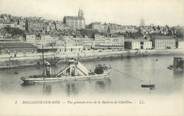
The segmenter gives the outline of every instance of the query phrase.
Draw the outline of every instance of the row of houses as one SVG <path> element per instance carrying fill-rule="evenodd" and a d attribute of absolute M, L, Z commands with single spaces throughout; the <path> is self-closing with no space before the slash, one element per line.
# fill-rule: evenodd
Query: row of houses
<path fill-rule="evenodd" d="M 141 38 L 137 39 L 125 38 L 123 36 L 121 37 L 115 37 L 105 38 L 99 37 L 101 38 L 96 38 L 92 41 L 85 41 L 85 43 L 83 43 L 83 46 L 88 46 L 88 50 L 91 46 L 91 49 L 104 49 L 102 50 L 109 49 L 117 49 L 119 50 L 128 49 L 132 50 L 131 49 L 135 50 L 136 49 L 142 49 L 146 50 L 151 49 L 174 49 L 182 46 L 181 45 L 175 38 L 174 38 L 170 36 L 155 36 L 151 38 L 147 39 Z"/>
<path fill-rule="evenodd" d="M 135 49 L 133 50 L 138 49 L 146 49 L 144 50 L 151 49 L 173 49 L 177 48 L 177 41 L 174 39 L 153 39 L 151 40 L 125 40 L 125 49 Z"/>
<path fill-rule="evenodd" d="M 45 45 L 66 46 L 83 46 L 85 50 L 96 49 L 103 49 L 101 50 L 110 49 L 117 49 L 121 50 L 126 49 L 165 49 L 171 49 L 178 48 L 179 44 L 177 40 L 174 38 L 170 36 L 154 36 L 150 38 L 145 38 L 147 39 L 141 38 L 137 39 L 125 38 L 123 36 L 119 37 L 109 37 L 99 36 L 95 36 L 95 38 L 79 38 L 70 36 L 56 37 L 52 37 L 48 35 L 41 36 L 41 38 L 39 39 L 35 39 L 36 37 L 32 35 L 27 35 L 26 41 L 35 45 L 41 44 L 41 43 Z"/>
<path fill-rule="evenodd" d="M 43 44 L 44 46 L 45 51 L 58 52 L 77 52 L 95 50 L 110 50 L 108 49 L 115 50 L 137 50 L 141 49 L 145 50 L 156 49 L 170 49 L 181 48 L 184 44 L 182 44 L 183 42 L 178 42 L 176 39 L 169 36 L 157 36 L 153 37 L 150 39 L 133 39 L 121 37 L 106 37 L 86 38 L 75 38 L 71 36 L 57 37 L 53 37 L 48 35 L 44 35 L 40 37 L 38 37 L 34 35 L 27 35 L 25 40 L 23 41 L 7 41 L 1 40 L 0 43 L 0 49 L 1 53 L 7 53 L 12 52 L 16 53 L 21 52 L 25 53 L 28 52 L 37 52 L 41 49 Z"/>
<path fill-rule="evenodd" d="M 93 30 L 97 30 L 97 31 L 102 33 L 106 32 L 113 33 L 123 33 L 130 32 L 134 33 L 138 32 L 138 28 L 136 26 L 130 25 L 124 25 L 124 26 L 122 25 L 110 23 L 93 22 L 91 23 L 86 27 Z"/>

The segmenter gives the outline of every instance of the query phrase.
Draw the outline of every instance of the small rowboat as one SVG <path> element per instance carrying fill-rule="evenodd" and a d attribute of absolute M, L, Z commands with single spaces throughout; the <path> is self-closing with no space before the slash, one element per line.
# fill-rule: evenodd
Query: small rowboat
<path fill-rule="evenodd" d="M 144 88 L 154 89 L 155 88 L 155 84 L 142 84 L 141 87 Z"/>

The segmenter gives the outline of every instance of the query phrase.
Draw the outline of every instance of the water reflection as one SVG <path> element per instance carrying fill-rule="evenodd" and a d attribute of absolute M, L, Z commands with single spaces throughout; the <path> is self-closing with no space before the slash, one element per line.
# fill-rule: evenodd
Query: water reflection
<path fill-rule="evenodd" d="M 149 89 L 141 88 L 141 84 L 146 84 L 150 81 L 155 84 L 156 88 L 152 93 L 157 94 L 170 94 L 179 90 L 184 89 L 183 85 L 184 79 L 184 72 L 176 72 L 167 69 L 168 65 L 173 63 L 173 56 L 166 56 L 160 57 L 154 56 L 152 57 L 146 57 L 142 58 L 142 57 L 127 59 L 125 58 L 121 59 L 97 61 L 84 62 L 85 66 L 90 69 L 93 69 L 96 64 L 104 64 L 111 65 L 112 67 L 111 79 L 101 80 L 76 81 L 70 82 L 53 83 L 37 84 L 29 86 L 23 85 L 20 78 L 25 76 L 35 74 L 39 74 L 42 72 L 42 68 L 38 68 L 32 67 L 19 69 L 1 70 L 0 73 L 0 93 L 13 94 L 17 93 L 18 94 L 30 95 L 30 93 L 38 95 L 59 95 L 70 96 L 91 94 L 92 93 L 98 95 L 102 93 L 109 94 L 128 94 L 130 93 L 135 94 L 139 93 L 144 94 L 149 92 Z M 64 68 L 64 63 L 52 69 L 57 73 L 60 69 Z"/>
<path fill-rule="evenodd" d="M 75 95 L 79 93 L 79 83 L 75 82 L 66 82 L 65 85 L 66 89 L 65 87 L 67 95 L 68 96 Z"/>
<path fill-rule="evenodd" d="M 110 88 L 111 83 L 111 79 L 107 79 L 103 80 L 100 80 L 95 82 L 95 88 L 97 91 L 101 91 L 102 92 L 103 91 L 104 92 Z"/>
<path fill-rule="evenodd" d="M 173 73 L 174 77 L 179 78 L 184 77 L 184 71 L 173 71 Z"/>
<path fill-rule="evenodd" d="M 42 92 L 42 95 L 47 96 L 58 94 L 65 94 L 67 96 L 76 96 L 82 93 L 83 92 L 89 93 L 94 92 L 103 93 L 107 92 L 110 88 L 111 84 L 111 79 L 107 78 L 107 79 L 96 80 L 80 81 L 68 81 L 57 83 L 45 83 L 41 84 L 29 85 L 22 84 L 22 87 L 27 90 L 29 90 L 33 88 L 40 88 Z"/>
<path fill-rule="evenodd" d="M 43 90 L 42 88 L 43 95 L 50 95 L 52 92 L 52 86 L 48 84 L 44 83 L 43 86 Z"/>

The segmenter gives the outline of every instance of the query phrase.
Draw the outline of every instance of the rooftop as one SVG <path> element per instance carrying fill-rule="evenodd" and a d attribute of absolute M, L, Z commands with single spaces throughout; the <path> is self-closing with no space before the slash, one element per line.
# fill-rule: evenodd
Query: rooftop
<path fill-rule="evenodd" d="M 84 18 L 83 17 L 73 16 L 65 16 L 64 19 L 71 19 L 76 20 L 81 19 L 79 20 L 84 20 Z"/>
<path fill-rule="evenodd" d="M 157 35 L 152 35 L 151 38 L 154 39 L 174 39 L 174 37 L 173 36 L 169 36 Z"/>
<path fill-rule="evenodd" d="M 16 42 L 9 42 L 3 43 L 5 42 L 1 43 L 0 44 L 0 48 L 6 49 L 7 48 L 37 48 L 33 45 L 28 43 Z"/>

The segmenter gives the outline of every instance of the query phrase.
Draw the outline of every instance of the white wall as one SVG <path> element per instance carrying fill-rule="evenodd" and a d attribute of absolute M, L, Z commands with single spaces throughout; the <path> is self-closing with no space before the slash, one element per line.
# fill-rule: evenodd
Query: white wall
<path fill-rule="evenodd" d="M 178 48 L 183 49 L 184 49 L 184 41 L 179 41 L 179 43 L 177 44 L 179 44 Z"/>

